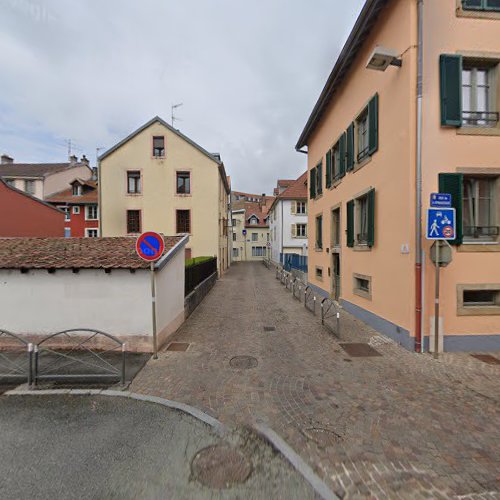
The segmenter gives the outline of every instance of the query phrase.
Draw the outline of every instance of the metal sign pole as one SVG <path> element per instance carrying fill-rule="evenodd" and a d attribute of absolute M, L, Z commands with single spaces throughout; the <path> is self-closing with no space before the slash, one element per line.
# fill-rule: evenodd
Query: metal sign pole
<path fill-rule="evenodd" d="M 152 315 L 153 337 L 153 359 L 158 359 L 157 348 L 157 335 L 156 312 L 156 294 L 155 281 L 154 262 L 151 262 L 150 268 L 151 270 L 151 282 L 152 304 Z"/>
<path fill-rule="evenodd" d="M 435 322 L 434 329 L 435 327 L 434 337 L 434 358 L 438 359 L 439 353 L 438 354 L 439 345 L 439 322 L 440 300 L 440 266 L 441 268 L 440 259 L 440 249 L 441 241 L 438 239 L 436 247 L 436 263 L 435 286 Z"/>

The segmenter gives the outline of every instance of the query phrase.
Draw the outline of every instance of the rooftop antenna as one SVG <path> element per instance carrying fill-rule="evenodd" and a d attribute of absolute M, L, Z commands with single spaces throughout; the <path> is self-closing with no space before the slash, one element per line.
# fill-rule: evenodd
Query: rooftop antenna
<path fill-rule="evenodd" d="M 183 103 L 177 103 L 179 104 L 172 105 L 171 108 L 171 123 L 172 127 L 174 126 L 174 122 L 177 121 L 182 121 L 174 115 L 174 113 L 175 109 L 176 109 L 183 105 Z"/>
<path fill-rule="evenodd" d="M 72 151 L 72 143 L 71 139 L 67 139 L 67 142 L 66 140 L 68 147 L 68 159 L 71 155 Z"/>

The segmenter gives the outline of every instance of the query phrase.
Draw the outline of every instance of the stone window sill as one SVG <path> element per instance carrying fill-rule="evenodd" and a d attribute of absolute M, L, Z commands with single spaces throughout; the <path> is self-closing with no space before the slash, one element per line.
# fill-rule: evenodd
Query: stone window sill
<path fill-rule="evenodd" d="M 457 135 L 481 136 L 500 136 L 500 128 L 496 127 L 471 127 L 463 126 L 457 129 Z"/>

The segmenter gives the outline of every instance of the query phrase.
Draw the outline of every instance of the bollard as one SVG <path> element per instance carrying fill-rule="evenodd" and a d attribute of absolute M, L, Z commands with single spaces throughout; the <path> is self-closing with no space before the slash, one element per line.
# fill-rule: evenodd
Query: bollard
<path fill-rule="evenodd" d="M 125 381 L 126 375 L 125 371 L 126 365 L 126 343 L 122 343 L 122 358 L 121 377 L 121 387 L 125 386 Z"/>
<path fill-rule="evenodd" d="M 340 313 L 338 312 L 336 313 L 337 321 L 337 334 L 340 338 Z"/>
<path fill-rule="evenodd" d="M 322 301 L 321 304 L 321 322 L 323 326 L 324 324 L 324 301 Z"/>
<path fill-rule="evenodd" d="M 32 343 L 28 343 L 28 386 L 30 390 L 32 387 L 32 383 L 33 363 L 33 345 Z"/>

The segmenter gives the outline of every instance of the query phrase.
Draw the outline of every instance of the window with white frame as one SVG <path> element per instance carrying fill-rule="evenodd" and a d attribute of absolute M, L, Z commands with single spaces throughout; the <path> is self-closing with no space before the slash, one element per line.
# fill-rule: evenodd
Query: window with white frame
<path fill-rule="evenodd" d="M 302 215 L 307 213 L 307 202 L 303 201 L 297 201 L 296 204 L 296 214 Z"/>
<path fill-rule="evenodd" d="M 97 205 L 87 205 L 86 208 L 86 219 L 89 220 L 96 220 L 98 217 L 98 209 Z"/>
<path fill-rule="evenodd" d="M 73 183 L 72 192 L 73 196 L 78 196 L 82 195 L 82 187 L 79 183 L 75 183 L 74 185 Z"/>
<path fill-rule="evenodd" d="M 60 206 L 56 207 L 58 208 L 64 212 L 65 214 L 65 221 L 70 221 L 70 207 L 66 206 Z"/>
<path fill-rule="evenodd" d="M 86 236 L 92 238 L 97 238 L 98 236 L 98 230 L 96 229 L 86 229 Z"/>
<path fill-rule="evenodd" d="M 296 224 L 296 236 L 299 238 L 306 238 L 307 236 L 307 224 L 303 223 L 299 223 L 301 224 Z"/>
<path fill-rule="evenodd" d="M 255 225 L 259 223 L 259 219 L 255 216 L 252 216 L 249 221 L 249 222 L 251 225 Z"/>
<path fill-rule="evenodd" d="M 127 194 L 140 194 L 142 190 L 141 181 L 141 171 L 127 171 Z"/>
<path fill-rule="evenodd" d="M 73 210 L 73 214 L 78 215 L 80 214 L 80 206 L 74 206 L 72 212 Z"/>
<path fill-rule="evenodd" d="M 262 257 L 266 255 L 266 247 L 262 247 L 258 246 L 259 247 L 254 246 L 253 248 L 252 246 L 252 257 Z"/>
<path fill-rule="evenodd" d="M 497 102 L 495 77 L 497 72 L 497 65 L 485 62 L 476 62 L 465 59 L 463 63 L 462 76 L 462 105 L 463 125 L 471 127 L 496 127 L 499 120 L 498 110 L 496 106 Z"/>
<path fill-rule="evenodd" d="M 64 237 L 67 238 L 71 237 L 71 228 L 66 227 L 65 229 L 64 227 Z"/>

